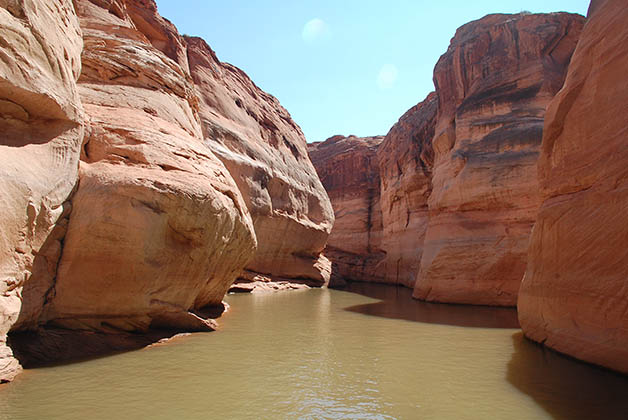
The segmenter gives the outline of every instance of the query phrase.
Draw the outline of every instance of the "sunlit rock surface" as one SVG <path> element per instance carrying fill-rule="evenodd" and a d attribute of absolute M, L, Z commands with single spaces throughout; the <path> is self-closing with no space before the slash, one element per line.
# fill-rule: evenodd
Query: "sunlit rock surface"
<path fill-rule="evenodd" d="M 378 174 L 362 158 L 364 151 L 358 148 L 328 147 L 324 159 L 314 158 L 329 141 L 313 147 L 313 158 L 334 205 L 338 221 L 330 240 L 328 253 L 333 263 L 348 266 L 346 256 L 334 255 L 336 246 L 345 247 L 356 257 L 349 264 L 359 269 L 353 279 L 393 283 L 415 288 L 414 297 L 432 301 L 511 306 L 516 304 L 517 292 L 525 269 L 527 245 L 541 199 L 536 173 L 546 105 L 562 86 L 568 65 L 584 21 L 582 16 L 566 13 L 514 15 L 490 15 L 459 28 L 447 52 L 441 57 L 434 70 L 436 92 L 408 111 L 390 131 L 376 153 Z M 366 173 L 371 180 L 380 179 L 380 200 L 372 199 L 381 210 L 381 233 L 377 230 L 377 243 L 372 244 L 359 236 L 371 235 L 371 225 L 363 223 L 367 216 L 344 220 L 345 212 L 370 214 L 367 202 L 350 201 L 357 197 L 369 197 L 375 188 L 368 183 L 354 185 L 341 174 L 358 178 Z M 358 251 L 350 238 L 365 248 Z"/>
<path fill-rule="evenodd" d="M 0 125 L 4 132 L 3 147 L 0 255 L 0 380 L 10 380 L 20 369 L 5 341 L 10 330 L 23 355 L 29 354 L 42 362 L 80 356 L 80 350 L 63 353 L 75 343 L 85 343 L 86 354 L 132 347 L 163 335 L 154 330 L 212 330 L 216 323 L 211 319 L 222 312 L 222 298 L 235 279 L 249 274 L 269 279 L 264 288 L 297 288 L 328 283 L 332 264 L 321 253 L 334 220 L 331 205 L 308 157 L 303 133 L 276 99 L 260 90 L 241 70 L 219 61 L 204 40 L 181 37 L 172 23 L 159 15 L 154 0 L 84 0 L 52 2 L 31 1 L 0 3 L 0 36 L 9 42 L 0 47 Z M 136 341 L 130 333 L 149 333 Z"/>
<path fill-rule="evenodd" d="M 385 280 L 383 268 L 380 264 L 384 256 L 381 249 L 382 233 L 382 214 L 380 206 L 380 182 L 377 149 L 383 140 L 382 136 L 360 138 L 353 136 L 334 136 L 323 142 L 312 143 L 308 145 L 311 159 L 331 200 L 335 216 L 335 223 L 324 254 L 332 261 L 332 285 L 338 285 L 347 280 L 381 282 Z"/>
<path fill-rule="evenodd" d="M 55 286 L 44 309 L 43 321 L 56 327 L 110 331 L 146 331 L 152 327 L 198 330 L 211 329 L 213 325 L 202 316 L 203 308 L 220 303 L 225 292 L 254 252 L 255 240 L 251 220 L 238 188 L 224 166 L 203 143 L 194 87 L 183 59 L 178 64 L 153 45 L 155 34 L 165 33 L 177 40 L 175 51 L 185 45 L 168 22 L 155 18 L 147 25 L 135 23 L 147 22 L 145 2 L 95 2 L 81 0 L 76 3 L 85 43 L 82 57 L 83 69 L 79 82 L 80 93 L 89 119 L 81 160 L 79 188 L 72 199 L 72 211 Z"/>
<path fill-rule="evenodd" d="M 465 25 L 458 29 L 446 53 L 441 57 L 434 70 L 434 79 L 439 100 L 435 134 L 432 143 L 434 158 L 432 177 L 432 192 L 429 198 L 429 220 L 414 297 L 431 301 L 495 305 L 515 305 L 520 282 L 525 270 L 528 241 L 541 201 L 536 172 L 546 106 L 562 85 L 568 65 L 584 21 L 583 16 L 565 13 L 536 14 L 521 14 L 513 15 L 490 15 Z"/>
<path fill-rule="evenodd" d="M 0 118 L 0 382 L 12 379 L 19 371 L 19 365 L 6 345 L 6 334 L 18 320 L 21 310 L 26 318 L 37 317 L 55 272 L 60 252 L 59 236 L 63 236 L 67 206 L 66 202 L 77 181 L 78 164 L 84 117 L 75 82 L 81 70 L 80 54 L 82 47 L 81 30 L 70 0 L 0 1 Z M 22 303 L 22 297 L 36 296 L 37 300 Z"/>
<path fill-rule="evenodd" d="M 588 19 L 572 60 L 564 87 L 551 103 L 547 111 L 539 169 L 540 184 L 543 201 L 530 243 L 528 262 L 518 301 L 520 323 L 527 337 L 575 357 L 628 373 L 628 222 L 628 115 L 625 111 L 628 99 L 628 9 L 622 0 L 594 0 L 590 6 Z"/>
<path fill-rule="evenodd" d="M 241 191 L 252 217 L 259 248 L 246 269 L 278 281 L 284 280 L 318 286 L 328 283 L 330 272 L 329 261 L 321 255 L 334 220 L 334 214 L 328 197 L 308 156 L 306 143 L 303 133 L 277 99 L 258 88 L 243 71 L 227 63 L 221 63 L 209 46 L 200 38 L 186 37 L 191 74 L 200 99 L 199 112 L 205 142 L 226 166 Z"/>

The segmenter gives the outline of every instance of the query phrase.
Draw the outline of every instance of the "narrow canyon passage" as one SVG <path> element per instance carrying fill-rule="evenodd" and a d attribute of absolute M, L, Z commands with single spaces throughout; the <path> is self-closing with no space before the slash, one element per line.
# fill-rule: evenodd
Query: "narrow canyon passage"
<path fill-rule="evenodd" d="M 628 419 L 628 113 L 620 112 L 628 101 L 628 0 L 545 0 L 530 11 L 489 0 L 452 5 L 409 2 L 396 6 L 359 0 L 247 4 L 248 19 L 236 2 L 179 2 L 172 0 L 0 0 L 0 420 L 27 419 L 534 419 Z"/>
<path fill-rule="evenodd" d="M 168 344 L 69 365 L 25 371 L 10 387 L 0 388 L 0 419 L 163 419 L 184 418 L 189 419 L 224 418 L 340 418 L 380 419 L 403 418 L 458 418 L 561 419 L 622 418 L 628 410 L 628 378 L 568 358 L 525 340 L 517 327 L 516 312 L 511 309 L 422 303 L 410 299 L 411 290 L 389 286 L 354 284 L 346 291 L 319 289 L 269 294 L 228 295 L 231 310 L 222 318 L 220 331 L 181 337 Z"/>

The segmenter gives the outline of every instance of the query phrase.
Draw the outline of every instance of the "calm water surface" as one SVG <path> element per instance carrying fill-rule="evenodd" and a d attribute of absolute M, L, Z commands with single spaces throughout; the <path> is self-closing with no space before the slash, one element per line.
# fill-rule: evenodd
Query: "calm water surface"
<path fill-rule="evenodd" d="M 26 371 L 12 385 L 0 387 L 0 419 L 297 419 L 597 419 L 628 418 L 628 380 L 624 377 L 565 358 L 524 340 L 516 327 L 516 314 L 511 310 L 428 304 L 412 301 L 407 290 L 378 286 L 354 286 L 354 291 L 312 290 L 259 295 L 234 295 L 227 298 L 233 309 L 221 319 L 221 331 L 187 336 L 164 345 L 74 364 Z"/>

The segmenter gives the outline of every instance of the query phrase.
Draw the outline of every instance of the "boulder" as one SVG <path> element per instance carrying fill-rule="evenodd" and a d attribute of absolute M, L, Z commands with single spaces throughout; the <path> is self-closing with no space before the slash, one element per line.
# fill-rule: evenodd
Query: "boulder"
<path fill-rule="evenodd" d="M 146 13 L 144 1 L 95 1 L 81 0 L 76 2 L 84 37 L 83 68 L 79 82 L 80 93 L 89 121 L 81 158 L 79 187 L 72 199 L 72 211 L 56 280 L 39 322 L 67 329 L 112 332 L 145 332 L 152 328 L 169 328 L 181 330 L 211 330 L 214 324 L 203 316 L 205 309 L 220 304 L 225 293 L 254 252 L 256 243 L 251 219 L 243 199 L 229 172 L 204 143 L 197 111 L 198 99 L 182 55 L 173 54 L 173 59 L 154 46 L 156 33 L 169 33 L 179 49 L 185 43 L 164 19 L 137 18 L 136 11 Z"/>

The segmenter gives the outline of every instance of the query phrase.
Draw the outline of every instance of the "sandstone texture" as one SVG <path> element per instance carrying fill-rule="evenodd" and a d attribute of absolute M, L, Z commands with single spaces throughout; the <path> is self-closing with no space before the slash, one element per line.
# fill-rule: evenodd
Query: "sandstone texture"
<path fill-rule="evenodd" d="M 76 85 L 81 69 L 80 56 L 83 42 L 78 21 L 71 1 L 23 0 L 25 1 L 0 1 L 0 113 L 0 382 L 9 380 L 21 369 L 6 344 L 6 334 L 17 321 L 20 314 L 25 286 L 31 280 L 45 284 L 54 274 L 60 253 L 59 232 L 63 230 L 68 198 L 77 181 L 80 147 L 83 136 L 83 112 Z M 43 303 L 44 289 L 40 291 L 39 309 Z"/>
<path fill-rule="evenodd" d="M 311 147 L 312 158 L 332 201 L 337 219 L 326 253 L 332 260 L 335 272 L 348 279 L 400 284 L 414 289 L 414 297 L 430 301 L 507 306 L 514 306 L 526 264 L 528 240 L 542 199 L 536 174 L 546 106 L 563 84 L 569 62 L 584 22 L 583 16 L 565 13 L 522 14 L 513 15 L 490 15 L 459 28 L 446 53 L 441 57 L 434 70 L 435 92 L 402 116 L 375 151 L 354 146 L 358 139 L 333 138 Z M 377 177 L 380 183 L 378 198 L 373 193 Z"/>
<path fill-rule="evenodd" d="M 229 290 L 229 293 L 264 293 L 280 291 L 297 290 L 306 290 L 312 288 L 306 284 L 287 281 L 275 281 L 270 277 L 246 270 L 239 277 L 237 282 L 232 285 Z"/>
<path fill-rule="evenodd" d="M 2 131 L 0 177 L 0 381 L 10 380 L 21 368 L 6 343 L 7 332 L 26 362 L 41 363 L 80 356 L 100 354 L 113 349 L 132 348 L 179 331 L 213 330 L 215 318 L 223 311 L 222 297 L 245 269 L 276 281 L 279 288 L 294 288 L 287 280 L 321 286 L 328 281 L 331 263 L 321 254 L 333 221 L 332 207 L 309 159 L 303 134 L 277 100 L 259 89 L 240 69 L 219 61 L 202 39 L 181 37 L 172 23 L 161 17 L 153 0 L 0 1 L 0 127 Z"/>
<path fill-rule="evenodd" d="M 381 248 L 386 253 L 382 266 L 385 282 L 399 284 L 412 288 L 415 284 L 423 252 L 423 246 L 429 218 L 428 200 L 432 190 L 431 178 L 432 174 L 434 154 L 432 146 L 438 102 L 436 94 L 432 93 L 424 101 L 407 111 L 391 129 L 378 149 L 379 171 L 381 179 L 381 201 L 383 230 Z"/>
<path fill-rule="evenodd" d="M 321 254 L 334 221 L 334 214 L 328 197 L 308 156 L 304 135 L 277 99 L 258 88 L 245 73 L 230 64 L 220 62 L 209 46 L 200 38 L 186 37 L 190 70 L 199 95 L 199 114 L 206 143 L 225 165 L 241 191 L 252 218 L 258 244 L 257 250 L 246 269 L 280 281 L 299 282 L 319 287 L 329 282 L 330 264 Z"/>
<path fill-rule="evenodd" d="M 40 322 L 63 328 L 102 331 L 146 331 L 152 327 L 194 330 L 212 329 L 212 325 L 202 314 L 205 307 L 219 304 L 224 294 L 254 251 L 255 241 L 251 220 L 238 189 L 224 166 L 203 143 L 197 113 L 194 87 L 184 67 L 160 51 L 142 31 L 146 26 L 134 24 L 148 19 L 136 16 L 136 10 L 146 13 L 144 2 L 93 2 L 85 0 L 76 2 L 84 39 L 79 90 L 89 121 L 81 158 L 79 187 L 72 199 L 72 210 L 56 280 Z"/>
<path fill-rule="evenodd" d="M 380 136 L 361 138 L 353 136 L 334 136 L 322 142 L 312 143 L 308 146 L 311 159 L 331 200 L 335 217 L 334 227 L 329 238 L 325 254 L 333 262 L 332 285 L 342 285 L 345 280 L 380 282 L 386 280 L 380 263 L 385 255 L 381 250 L 382 232 L 382 214 L 380 206 L 380 181 L 377 150 L 384 137 Z"/>
<path fill-rule="evenodd" d="M 584 17 L 568 13 L 522 14 L 515 15 L 490 15 L 465 25 L 458 29 L 447 51 L 439 60 L 433 73 L 438 102 L 433 148 L 432 191 L 428 201 L 429 219 L 414 296 L 428 301 L 515 306 L 519 287 L 526 265 L 527 245 L 541 200 L 536 173 L 546 105 L 562 86 L 568 65 L 584 22 Z"/>
<path fill-rule="evenodd" d="M 628 373 L 628 264 L 628 164 L 628 115 L 625 111 L 628 99 L 628 9 L 622 0 L 594 0 L 590 6 L 588 19 L 570 65 L 564 87 L 550 104 L 546 116 L 539 170 L 540 185 L 543 201 L 531 240 L 527 268 L 518 300 L 519 317 L 522 328 L 527 337 L 577 358 Z"/>

